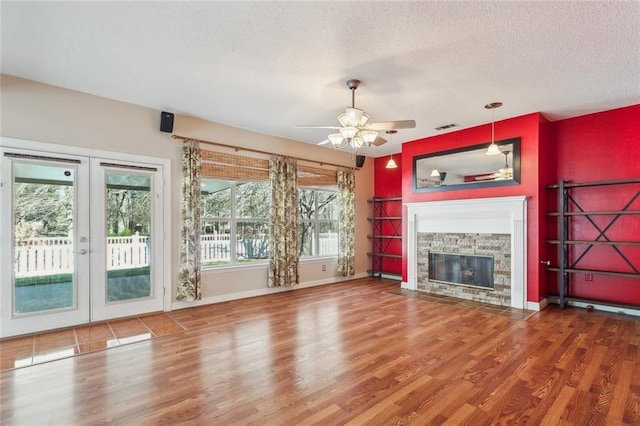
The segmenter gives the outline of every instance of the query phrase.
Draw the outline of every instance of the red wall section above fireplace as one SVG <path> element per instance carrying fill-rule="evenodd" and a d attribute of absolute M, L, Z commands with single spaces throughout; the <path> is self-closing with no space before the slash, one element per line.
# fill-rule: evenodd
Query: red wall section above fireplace
<path fill-rule="evenodd" d="M 517 137 L 521 137 L 521 181 L 520 185 L 465 189 L 438 192 L 418 193 L 413 192 L 413 158 L 420 155 L 491 142 L 491 124 L 484 125 L 414 141 L 403 144 L 402 161 L 404 165 L 402 172 L 402 186 L 403 202 L 407 203 L 445 200 L 483 198 L 524 195 L 528 197 L 527 204 L 528 261 L 527 266 L 527 297 L 529 301 L 538 302 L 542 296 L 539 287 L 539 274 L 540 270 L 539 245 L 539 164 L 547 160 L 540 158 L 539 143 L 539 133 L 541 118 L 539 112 L 514 118 L 495 122 L 495 139 L 499 140 Z M 403 279 L 407 280 L 406 261 L 403 267 Z"/>

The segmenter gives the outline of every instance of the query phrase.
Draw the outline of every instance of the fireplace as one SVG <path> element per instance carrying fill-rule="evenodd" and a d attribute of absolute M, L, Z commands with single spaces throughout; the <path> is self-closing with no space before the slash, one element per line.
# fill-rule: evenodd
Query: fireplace
<path fill-rule="evenodd" d="M 431 281 L 453 284 L 489 288 L 494 288 L 494 256 L 488 256 L 464 255 L 447 253 L 429 252 L 429 260 L 428 279 Z"/>
<path fill-rule="evenodd" d="M 524 309 L 528 307 L 526 297 L 526 197 L 502 197 L 478 199 L 407 203 L 407 281 L 402 283 L 403 288 L 431 293 L 447 295 L 474 301 Z M 477 258 L 480 264 L 471 264 L 469 258 Z M 465 266 L 455 267 L 456 257 L 458 262 Z"/>

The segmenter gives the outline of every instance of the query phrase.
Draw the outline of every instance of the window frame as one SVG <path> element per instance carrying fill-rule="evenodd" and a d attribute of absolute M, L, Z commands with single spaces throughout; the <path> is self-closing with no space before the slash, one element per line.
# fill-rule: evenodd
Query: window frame
<path fill-rule="evenodd" d="M 226 182 L 229 186 L 230 196 L 230 202 L 229 217 L 217 217 L 201 215 L 201 228 L 205 228 L 205 222 L 214 223 L 229 223 L 229 261 L 224 263 L 214 264 L 206 264 L 201 260 L 200 265 L 202 269 L 215 269 L 229 267 L 238 267 L 264 265 L 269 262 L 269 258 L 246 261 L 238 260 L 237 240 L 238 234 L 238 224 L 245 223 L 260 223 L 265 224 L 270 227 L 270 218 L 242 217 L 238 217 L 237 188 L 238 184 L 244 184 L 249 183 L 266 185 L 270 190 L 270 183 L 262 181 L 239 181 L 210 177 L 202 177 L 202 181 L 209 180 Z M 201 243 L 203 235 L 211 235 L 201 232 Z M 202 202 L 201 204 L 201 213 L 202 215 Z"/>

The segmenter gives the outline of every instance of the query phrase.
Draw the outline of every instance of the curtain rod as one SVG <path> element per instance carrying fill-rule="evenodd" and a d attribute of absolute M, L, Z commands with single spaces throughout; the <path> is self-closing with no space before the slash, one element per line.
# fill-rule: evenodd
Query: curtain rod
<path fill-rule="evenodd" d="M 195 140 L 201 143 L 229 148 L 234 149 L 236 152 L 244 150 L 245 151 L 269 155 L 282 155 L 271 152 L 250 148 L 236 146 L 215 142 L 208 141 L 189 137 L 180 136 L 174 134 L 171 138 L 182 140 L 183 143 L 189 140 Z M 339 164 L 323 161 L 314 160 L 305 158 L 288 156 L 296 159 L 314 163 L 322 165 L 327 165 L 337 167 L 359 170 L 360 168 L 351 166 L 347 166 Z"/>

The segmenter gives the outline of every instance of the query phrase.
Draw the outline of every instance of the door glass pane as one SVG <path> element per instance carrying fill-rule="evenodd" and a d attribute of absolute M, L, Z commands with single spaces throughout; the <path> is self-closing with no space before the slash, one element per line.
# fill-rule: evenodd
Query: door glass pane
<path fill-rule="evenodd" d="M 23 163 L 15 162 L 13 166 L 14 178 L 13 192 L 14 208 L 14 301 L 13 311 L 15 315 L 35 313 L 45 311 L 74 308 L 76 304 L 76 289 L 74 283 L 74 269 L 73 236 L 75 201 L 74 181 L 76 172 L 74 166 L 48 165 L 37 163 Z"/>
<path fill-rule="evenodd" d="M 106 261 L 107 287 L 106 296 L 107 302 L 113 302 L 152 297 L 150 268 L 151 264 L 151 225 L 152 221 L 151 198 L 151 176 L 147 174 L 132 172 L 106 171 L 106 189 L 107 213 L 106 228 L 107 242 Z"/>

